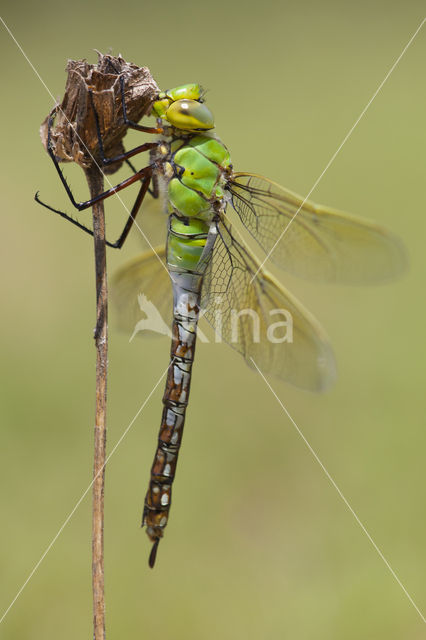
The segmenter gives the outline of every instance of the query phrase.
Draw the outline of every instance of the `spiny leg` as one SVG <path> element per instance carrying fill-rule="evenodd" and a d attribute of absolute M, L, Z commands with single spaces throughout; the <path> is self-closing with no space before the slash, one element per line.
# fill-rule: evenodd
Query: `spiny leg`
<path fill-rule="evenodd" d="M 123 118 L 126 125 L 137 130 L 148 133 L 159 134 L 163 133 L 165 131 L 159 127 L 156 128 L 152 127 L 145 127 L 134 122 L 128 119 L 127 114 L 127 108 L 125 102 L 125 82 L 122 74 L 121 76 L 119 71 L 112 63 L 108 58 L 108 64 L 110 65 L 117 75 L 120 75 L 120 88 L 121 94 L 123 113 Z"/>
<path fill-rule="evenodd" d="M 130 128 L 143 132 L 155 134 L 163 134 L 165 130 L 161 127 L 146 127 L 138 124 L 130 120 L 127 115 L 127 109 L 125 101 L 125 84 L 124 77 L 120 75 L 120 85 L 122 105 L 123 114 L 123 118 L 126 125 Z"/>
<path fill-rule="evenodd" d="M 145 178 L 143 180 L 139 191 L 127 221 L 121 234 L 117 241 L 111 245 L 114 249 L 115 248 L 121 249 L 126 239 L 135 220 L 137 214 L 141 206 L 145 196 L 149 188 L 149 184 L 152 177 L 152 169 L 150 168 L 150 172 L 146 174 Z"/>
<path fill-rule="evenodd" d="M 107 63 L 113 70 L 116 74 L 117 75 L 121 74 L 120 73 L 120 72 L 115 66 L 110 59 L 111 58 L 107 58 Z"/>
<path fill-rule="evenodd" d="M 128 235 L 148 189 L 150 181 L 152 177 L 152 168 L 149 166 L 137 172 L 133 177 L 126 180 L 115 187 L 92 199 L 87 206 L 104 199 L 110 196 L 134 182 L 141 179 L 142 183 L 139 191 L 127 221 L 121 234 L 117 241 L 113 243 L 106 241 L 106 245 L 113 248 L 121 248 Z M 37 192 L 34 199 L 40 204 L 59 215 L 93 237 L 93 231 L 67 214 L 50 206 L 43 202 L 38 197 Z M 124 185 L 124 183 L 129 183 Z"/>
<path fill-rule="evenodd" d="M 103 165 L 109 165 L 123 160 L 127 162 L 129 158 L 155 147 L 159 143 L 145 143 L 136 147 L 129 151 L 127 151 L 112 158 L 107 158 L 105 154 L 101 131 L 100 126 L 99 117 L 94 103 L 92 90 L 89 90 L 89 94 L 91 105 L 94 114 L 99 150 L 99 154 Z M 126 118 L 125 123 L 127 124 Z"/>
<path fill-rule="evenodd" d="M 160 194 L 159 184 L 158 179 L 158 175 L 157 173 L 153 173 L 152 178 L 153 189 L 149 191 L 153 198 L 158 199 Z"/>
<path fill-rule="evenodd" d="M 156 200 L 159 196 L 159 192 L 158 179 L 157 174 L 153 173 L 151 180 L 153 187 L 152 189 L 148 187 L 148 193 Z M 134 174 L 137 173 L 137 170 L 131 162 L 127 159 L 125 159 L 126 164 L 130 167 Z"/>
<path fill-rule="evenodd" d="M 56 158 L 51 146 L 51 129 L 53 118 L 53 116 L 49 116 L 48 130 L 47 149 L 67 194 L 73 206 L 79 211 L 81 211 L 90 207 L 95 203 L 100 201 L 108 197 L 132 184 L 141 178 L 145 168 L 139 171 L 133 176 L 123 181 L 114 187 L 89 200 L 78 203 L 75 199 Z M 150 150 L 157 147 L 158 143 L 146 143 L 140 151 Z M 36 201 L 45 206 L 57 212 L 55 209 L 53 209 L 41 201 L 36 193 Z"/>

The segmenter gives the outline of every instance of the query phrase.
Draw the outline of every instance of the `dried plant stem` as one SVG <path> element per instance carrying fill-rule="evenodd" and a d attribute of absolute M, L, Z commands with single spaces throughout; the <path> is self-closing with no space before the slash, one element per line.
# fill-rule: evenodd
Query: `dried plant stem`
<path fill-rule="evenodd" d="M 94 438 L 94 449 L 92 523 L 92 579 L 94 640 L 105 640 L 105 608 L 104 585 L 104 490 L 106 447 L 106 419 L 108 328 L 107 323 L 108 316 L 105 232 L 104 202 L 95 203 L 92 209 L 93 219 L 96 283 L 96 324 L 95 333 L 96 359 L 96 404 Z M 85 171 L 92 198 L 103 191 L 103 176 L 97 167 L 93 167 Z"/>
<path fill-rule="evenodd" d="M 67 67 L 68 76 L 64 96 L 60 104 L 56 105 L 43 122 L 40 129 L 42 142 L 54 163 L 69 197 L 71 193 L 59 166 L 58 162 L 75 162 L 84 170 L 92 199 L 104 192 L 103 175 L 96 163 L 101 161 L 100 135 L 105 157 L 112 158 L 121 157 L 124 152 L 123 139 L 127 132 L 128 122 L 124 115 L 125 110 L 128 120 L 138 122 L 143 116 L 148 114 L 159 93 L 159 89 L 148 68 L 127 62 L 120 56 L 104 55 L 98 52 L 98 64 L 90 64 L 85 60 L 69 60 Z M 104 205 L 103 200 L 92 207 L 96 282 L 96 323 L 95 336 L 96 358 L 96 403 L 94 437 L 93 498 L 92 515 L 92 576 L 94 640 L 105 640 L 104 555 L 104 490 L 106 451 L 107 354 L 108 350 L 107 320 L 108 316 Z M 122 159 L 106 166 L 105 173 L 114 174 L 121 166 Z M 49 209 L 70 220 L 65 213 L 46 205 Z"/>

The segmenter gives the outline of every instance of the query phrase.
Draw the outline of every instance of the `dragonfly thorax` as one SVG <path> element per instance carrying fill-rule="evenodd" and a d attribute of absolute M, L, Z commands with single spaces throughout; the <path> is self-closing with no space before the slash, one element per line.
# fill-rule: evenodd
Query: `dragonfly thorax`
<path fill-rule="evenodd" d="M 168 240 L 167 262 L 169 267 L 196 270 L 198 261 L 203 253 L 210 227 L 224 212 L 228 200 L 226 188 L 232 169 L 229 152 L 220 140 L 208 134 L 179 134 L 163 139 L 153 160 L 162 179 L 167 212 L 170 216 Z"/>
<path fill-rule="evenodd" d="M 232 172 L 232 167 L 229 152 L 220 140 L 208 134 L 181 134 L 163 140 L 152 159 L 165 183 L 164 192 L 167 203 L 167 212 L 182 218 L 198 218 L 204 220 L 209 220 L 218 212 L 222 211 L 226 200 L 225 195 L 225 188 Z"/>

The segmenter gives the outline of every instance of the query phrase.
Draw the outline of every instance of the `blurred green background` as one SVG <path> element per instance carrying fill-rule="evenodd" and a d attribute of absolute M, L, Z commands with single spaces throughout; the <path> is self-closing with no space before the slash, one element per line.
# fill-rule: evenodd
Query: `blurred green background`
<path fill-rule="evenodd" d="M 105 537 L 108 638 L 226 639 L 416 639 L 424 636 L 423 622 L 260 377 L 226 346 L 200 344 L 170 521 L 154 572 L 147 569 L 148 539 L 138 526 L 160 420 L 163 383 L 158 387 L 107 467 Z M 209 3 L 63 2 L 3 3 L 3 17 L 53 95 L 62 96 L 67 58 L 95 59 L 94 47 L 149 67 L 161 88 L 199 80 L 208 90 L 208 104 L 215 115 L 218 134 L 229 147 L 237 169 L 260 172 L 303 194 L 307 193 L 422 20 L 423 2 L 240 2 Z M 426 520 L 424 508 L 425 378 L 425 131 L 424 27 L 314 192 L 311 198 L 385 224 L 404 240 L 410 255 L 410 273 L 391 285 L 369 288 L 313 286 L 281 274 L 282 281 L 321 319 L 335 347 L 339 370 L 337 385 L 323 397 L 308 394 L 271 379 L 273 387 L 420 609 L 426 605 L 424 547 Z M 71 210 L 37 134 L 39 125 L 53 104 L 51 98 L 5 29 L 1 26 L 3 155 L 1 178 L 2 221 L 1 276 L 1 480 L 0 609 L 4 612 L 91 480 L 94 403 L 94 273 L 92 243 L 88 238 L 33 202 L 36 189 L 51 204 Z M 90 496 L 82 503 L 0 626 L 0 636 L 9 640 L 91 638 L 90 543 Z M 131 342 L 110 321 L 108 448 L 112 449 L 167 365 L 168 339 Z M 109 252 L 109 274 L 144 247 L 136 234 L 122 252 Z M 107 203 L 108 235 L 114 238 L 126 215 L 118 202 Z M 79 169 L 68 165 L 65 169 L 79 200 L 88 193 Z"/>

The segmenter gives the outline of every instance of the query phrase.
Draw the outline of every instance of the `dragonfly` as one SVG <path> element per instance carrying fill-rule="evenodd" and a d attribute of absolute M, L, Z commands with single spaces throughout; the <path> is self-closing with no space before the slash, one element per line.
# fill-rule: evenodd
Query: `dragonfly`
<path fill-rule="evenodd" d="M 315 204 L 258 174 L 235 171 L 227 148 L 214 132 L 214 117 L 205 103 L 203 90 L 199 84 L 185 84 L 160 93 L 151 107 L 157 126 L 149 127 L 127 120 L 123 80 L 121 84 L 123 116 L 129 128 L 156 135 L 156 140 L 113 158 L 101 157 L 105 164 L 129 158 L 143 151 L 149 151 L 149 163 L 121 183 L 90 200 L 79 203 L 75 201 L 49 144 L 48 150 L 73 205 L 80 211 L 139 181 L 139 191 L 127 222 L 118 240 L 107 245 L 121 249 L 147 192 L 164 202 L 165 244 L 139 256 L 119 271 L 114 280 L 113 293 L 124 322 L 132 330 L 139 310 L 138 297 L 142 291 L 165 317 L 171 316 L 172 339 L 159 436 L 143 510 L 142 523 L 152 544 L 148 566 L 154 567 L 158 547 L 169 519 L 173 484 L 188 404 L 198 325 L 201 312 L 223 341 L 240 353 L 248 365 L 305 390 L 322 391 L 330 387 L 336 376 L 335 360 L 328 338 L 317 320 L 265 267 L 246 242 L 244 233 L 248 232 L 273 264 L 291 274 L 317 282 L 348 284 L 382 283 L 401 275 L 406 263 L 403 245 L 391 232 L 366 220 Z M 38 201 L 90 234 L 91 230 L 64 213 L 45 204 L 36 196 Z M 99 147 L 102 153 L 102 137 L 98 126 Z M 277 314 L 284 319 L 276 322 Z"/>

